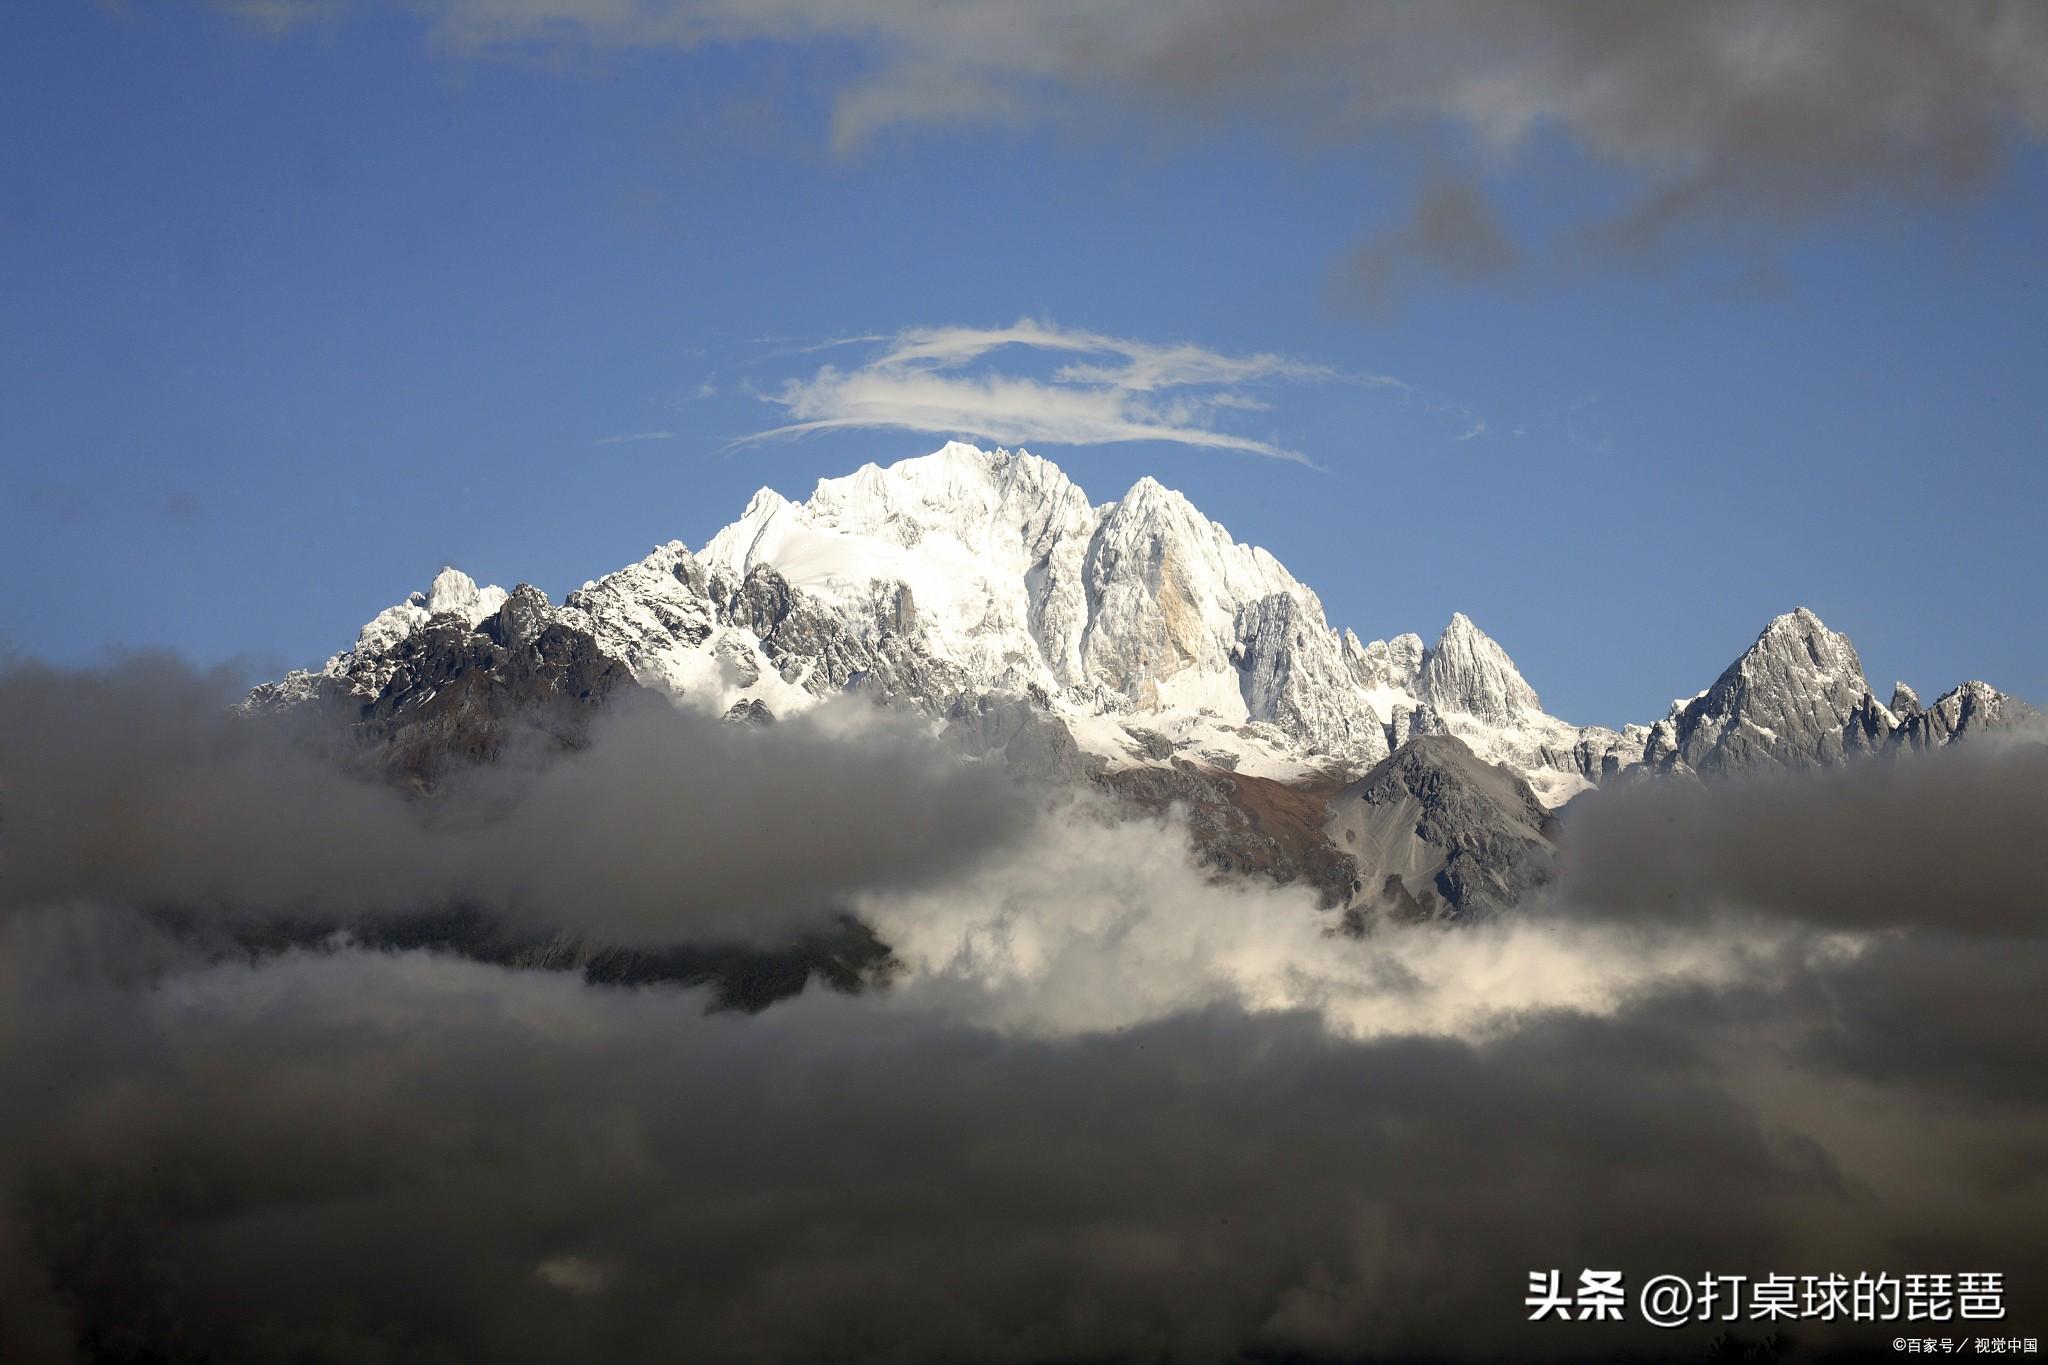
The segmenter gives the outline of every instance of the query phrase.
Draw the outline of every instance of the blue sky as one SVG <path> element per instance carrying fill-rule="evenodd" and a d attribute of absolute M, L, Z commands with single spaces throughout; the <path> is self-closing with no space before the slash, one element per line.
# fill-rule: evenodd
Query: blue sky
<path fill-rule="evenodd" d="M 1578 101 L 1570 62 L 1648 72 L 1698 35 L 1582 39 L 1547 68 L 1446 87 L 1517 95 L 1358 110 L 1340 71 L 1291 68 L 1266 87 L 1164 64 L 1199 44 L 1134 20 L 1100 44 L 1019 50 L 1016 34 L 923 23 L 889 0 L 840 30 L 791 1 L 698 7 L 456 3 L 412 7 L 33 4 L 0 18 L 0 637 L 22 652 L 75 664 L 146 646 L 265 673 L 316 663 L 443 564 L 560 594 L 674 536 L 698 545 L 764 484 L 800 496 L 819 478 L 935 448 L 942 434 L 877 426 L 743 442 L 798 417 L 785 400 L 844 401 L 819 369 L 862 375 L 909 329 L 1039 327 L 1273 362 L 1232 383 L 1189 387 L 1175 416 L 1237 445 L 1030 440 L 1101 502 L 1150 472 L 1283 561 L 1362 637 L 1435 630 L 1460 609 L 1504 643 L 1553 711 L 1577 722 L 1648 720 L 1713 677 L 1773 614 L 1804 603 L 1855 640 L 1875 683 L 1903 677 L 1930 695 L 1970 676 L 2048 700 L 2038 540 L 2048 490 L 2039 379 L 2048 356 L 2048 174 L 2039 91 L 1872 123 L 1856 92 L 1757 143 L 1660 113 Z M 1047 387 L 1073 355 L 1011 346 L 959 373 Z M 1986 88 L 1967 50 L 1947 69 L 1914 56 L 1931 87 Z M 1155 416 L 1172 394 L 1125 395 Z M 1397 50 L 1409 34 L 1352 35 Z"/>

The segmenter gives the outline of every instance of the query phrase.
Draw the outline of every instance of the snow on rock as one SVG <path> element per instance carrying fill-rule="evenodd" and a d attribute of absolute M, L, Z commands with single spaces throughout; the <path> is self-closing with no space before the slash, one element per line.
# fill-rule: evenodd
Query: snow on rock
<path fill-rule="evenodd" d="M 751 640 L 743 651 L 721 648 L 720 628 L 708 594 L 708 579 L 701 565 L 679 540 L 655 547 L 645 558 L 568 594 L 563 611 L 576 614 L 604 650 L 625 661 L 637 680 L 723 712 L 740 699 L 724 697 L 752 663 L 752 678 L 758 678 L 760 664 Z"/>
<path fill-rule="evenodd" d="M 1547 715 L 1503 650 L 1460 614 L 1429 649 L 1415 633 L 1365 643 L 1330 626 L 1320 599 L 1265 550 L 1238 542 L 1179 493 L 1143 477 L 1119 500 L 1097 505 L 1050 460 L 954 442 L 931 454 L 820 481 L 804 502 L 764 489 L 695 555 L 677 541 L 573 592 L 556 612 L 644 684 L 719 715 L 757 702 L 782 715 L 849 688 L 919 707 L 939 721 L 990 694 L 1034 696 L 1087 752 L 1111 766 L 1187 761 L 1285 780 L 1320 770 L 1365 771 L 1415 734 L 1455 733 L 1486 762 L 1507 762 L 1549 800 L 1562 801 L 1599 774 L 1603 754 L 1639 759 L 1619 732 L 1576 728 Z M 365 626 L 355 647 L 322 670 L 367 698 L 389 681 L 388 659 L 431 620 L 451 615 L 476 628 L 507 600 L 453 569 Z M 314 675 L 295 675 L 263 692 L 265 704 L 288 704 Z"/>
<path fill-rule="evenodd" d="M 1937 747 L 1988 731 L 2025 728 L 2040 732 L 2043 724 L 2042 714 L 2019 698 L 2003 693 L 1985 682 L 1971 680 L 1937 698 L 1932 704 L 1900 719 L 1895 730 L 1896 741 L 1910 750 Z"/>
<path fill-rule="evenodd" d="M 954 442 L 931 454 L 822 481 L 802 503 L 765 488 L 695 555 L 677 540 L 575 591 L 557 608 L 536 591 L 483 587 L 454 567 L 362 627 L 353 649 L 252 692 L 248 706 L 279 709 L 333 696 L 370 709 L 404 686 L 406 660 L 447 655 L 423 646 L 424 632 L 539 638 L 552 623 L 590 642 L 586 673 L 615 660 L 632 680 L 714 714 L 790 714 L 846 690 L 920 710 L 972 752 L 1000 751 L 1043 768 L 1123 769 L 1191 764 L 1279 780 L 1363 773 L 1420 738 L 1452 736 L 1481 764 L 1505 766 L 1551 807 L 1616 774 L 1678 773 L 1710 780 L 1751 770 L 1817 767 L 1865 754 L 1940 746 L 1979 732 L 2043 723 L 2030 706 L 1974 681 L 1926 705 L 1902 683 L 1887 707 L 1873 695 L 1853 646 L 1803 607 L 1776 618 L 1710 688 L 1677 702 L 1655 726 L 1577 727 L 1548 714 L 1503 648 L 1460 612 L 1429 646 L 1413 632 L 1370 641 L 1330 625 L 1320 599 L 1265 550 L 1237 542 L 1180 494 L 1144 477 L 1119 500 L 1097 505 L 1054 464 L 1033 455 Z"/>
<path fill-rule="evenodd" d="M 507 599 L 508 595 L 504 589 L 494 586 L 480 588 L 470 576 L 454 567 L 443 567 L 432 582 L 426 594 L 425 609 L 429 617 L 451 614 L 459 617 L 472 626 L 495 614 Z"/>
<path fill-rule="evenodd" d="M 1814 613 L 1802 607 L 1772 619 L 1750 647 L 1703 693 L 1671 714 L 1670 749 L 1692 769 L 1707 776 L 1763 767 L 1799 769 L 1825 766 L 1842 760 L 1845 728 L 1870 690 L 1859 657 L 1846 636 L 1829 630 Z"/>
<path fill-rule="evenodd" d="M 1524 718 L 1542 714 L 1537 694 L 1522 677 L 1504 650 L 1462 613 L 1455 613 L 1435 645 L 1426 652 L 1420 669 L 1420 690 L 1424 698 L 1440 712 L 1458 712 L 1494 726 L 1509 726 Z"/>
<path fill-rule="evenodd" d="M 388 684 L 396 668 L 394 653 L 415 633 L 436 618 L 454 617 L 471 630 L 497 614 L 510 595 L 498 586 L 479 587 L 469 575 L 452 567 L 443 567 L 425 592 L 413 592 L 402 602 L 384 610 L 361 628 L 354 648 L 331 657 L 319 671 L 295 670 L 279 683 L 265 686 L 253 700 L 266 705 L 284 705 L 316 695 L 324 678 L 332 680 L 365 700 L 375 696 Z"/>
<path fill-rule="evenodd" d="M 1081 683 L 1080 640 L 1088 616 L 1081 567 L 1095 519 L 1085 496 L 1055 465 L 1024 452 L 988 452 L 953 442 L 931 455 L 820 482 L 808 502 L 794 503 L 767 489 L 757 493 L 740 520 L 714 536 L 704 549 L 704 562 L 742 579 L 759 564 L 772 565 L 788 583 L 852 619 L 870 616 L 878 585 L 888 587 L 894 616 L 883 627 L 921 640 L 927 651 L 956 665 L 982 688 L 1065 687 Z"/>
<path fill-rule="evenodd" d="M 2040 730 L 2044 719 L 2031 706 L 1982 682 L 1970 681 L 1923 707 L 1917 694 L 1904 683 L 1895 684 L 1890 704 L 1880 703 L 1866 681 L 1859 657 L 1846 636 L 1828 629 L 1814 613 L 1802 607 L 1777 617 L 1706 691 L 1674 702 L 1670 714 L 1647 731 L 1641 746 L 1643 768 L 1648 772 L 1691 774 L 1708 781 L 1750 773 L 1825 768 L 1864 756 L 1938 747 L 1987 731 Z"/>
<path fill-rule="evenodd" d="M 820 482 L 809 499 L 799 504 L 765 489 L 704 548 L 704 562 L 737 576 L 771 564 L 789 583 L 855 619 L 870 617 L 878 589 L 895 590 L 898 609 L 883 626 L 960 669 L 974 691 L 1041 689 L 1076 716 L 1101 714 L 1112 696 L 1149 715 L 1208 718 L 1207 745 L 1246 758 L 1263 758 L 1228 734 L 1234 726 L 1275 725 L 1304 752 L 1367 765 L 1385 753 L 1385 726 L 1350 675 L 1340 640 L 1328 626 L 1320 601 L 1265 551 L 1233 541 L 1224 527 L 1203 517 L 1185 497 L 1145 477 L 1120 500 L 1097 507 L 1055 464 L 1025 452 L 987 451 L 956 441 L 933 454 Z"/>

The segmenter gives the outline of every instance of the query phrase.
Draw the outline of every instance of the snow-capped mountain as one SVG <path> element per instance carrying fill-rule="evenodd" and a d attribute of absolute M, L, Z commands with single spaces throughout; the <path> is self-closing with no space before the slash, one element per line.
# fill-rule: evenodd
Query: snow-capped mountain
<path fill-rule="evenodd" d="M 1657 771 L 1690 771 L 1710 777 L 1767 769 L 1799 770 L 1834 766 L 1855 753 L 1938 747 L 1974 730 L 2005 728 L 2037 716 L 2031 707 L 1980 681 L 1965 682 L 1923 709 L 1915 692 L 1902 682 L 1895 685 L 1890 706 L 1878 701 L 1849 637 L 1829 630 L 1813 612 L 1800 607 L 1771 621 L 1753 644 L 1704 692 L 1674 704 L 1670 715 L 1650 729 L 1644 749 L 1645 764 Z"/>
<path fill-rule="evenodd" d="M 1265 550 L 1239 543 L 1179 494 L 1146 477 L 1115 501 L 1095 505 L 1055 464 L 1034 455 L 953 443 L 929 455 L 822 481 L 803 503 L 764 489 L 696 554 L 674 541 L 544 610 L 625 666 L 636 681 L 713 712 L 758 702 L 781 714 L 853 687 L 941 715 L 993 693 L 1031 698 L 1069 731 L 1081 751 L 1112 767 L 1190 761 L 1286 780 L 1315 771 L 1362 772 L 1416 733 L 1453 733 L 1485 761 L 1507 763 L 1553 805 L 1586 787 L 1609 755 L 1624 765 L 1641 757 L 1643 733 L 1574 726 L 1549 715 L 1503 650 L 1461 614 L 1427 647 L 1413 633 L 1367 643 L 1330 627 L 1320 599 Z M 475 630 L 511 599 L 449 568 L 427 590 L 380 614 L 317 674 L 295 674 L 265 694 L 280 701 L 326 683 L 367 701 L 390 685 L 404 640 L 444 616 Z"/>
<path fill-rule="evenodd" d="M 495 758 L 515 741 L 575 746 L 592 711 L 628 691 L 756 724 L 849 691 L 923 714 L 958 751 L 1038 775 L 1091 780 L 1139 810 L 1182 809 L 1202 855 L 1219 868 L 1309 882 L 1325 900 L 1365 913 L 1483 914 L 1547 879 L 1553 808 L 1609 777 L 1704 779 L 1836 765 L 1868 752 L 1903 753 L 2040 720 L 2029 706 L 1975 681 L 1923 705 L 1904 683 L 1880 704 L 1850 643 L 1803 608 L 1776 618 L 1713 684 L 1653 726 L 1576 726 L 1551 715 L 1503 649 L 1461 613 L 1428 646 L 1413 632 L 1367 642 L 1330 626 L 1319 598 L 1264 550 L 1239 543 L 1179 494 L 1146 477 L 1116 501 L 1096 505 L 1054 464 L 1029 454 L 952 443 L 929 455 L 822 481 L 803 503 L 764 489 L 696 554 L 677 541 L 552 603 L 535 587 L 480 587 L 455 568 L 365 625 L 352 649 L 252 693 L 250 709 L 334 708 L 382 774 L 430 789 L 447 768 Z"/>
<path fill-rule="evenodd" d="M 849 689 L 972 725 L 976 737 L 1007 746 L 1026 728 L 1034 755 L 1076 755 L 1106 770 L 1190 763 L 1288 782 L 1314 774 L 1354 778 L 1418 735 L 1451 734 L 1482 761 L 1506 766 L 1551 807 L 1634 764 L 1715 775 L 1763 767 L 1808 768 L 1889 744 L 1924 748 L 2031 712 L 1983 683 L 1969 683 L 1925 707 L 1901 684 L 1890 707 L 1876 701 L 1852 645 L 1803 608 L 1777 618 L 1713 685 L 1653 726 L 1577 726 L 1550 715 L 1504 650 L 1461 613 L 1428 646 L 1413 632 L 1367 642 L 1330 626 L 1319 598 L 1265 550 L 1239 543 L 1184 498 L 1148 476 L 1115 501 L 1095 505 L 1055 464 L 1034 455 L 951 443 L 932 454 L 821 481 L 803 503 L 764 489 L 696 554 L 674 540 L 552 605 L 536 588 L 480 587 L 455 568 L 365 625 L 353 649 L 256 692 L 261 705 L 334 693 L 387 717 L 439 693 L 418 678 L 419 642 L 437 626 L 502 638 L 587 637 L 591 656 L 678 703 L 722 714 L 738 708 L 784 714 Z"/>

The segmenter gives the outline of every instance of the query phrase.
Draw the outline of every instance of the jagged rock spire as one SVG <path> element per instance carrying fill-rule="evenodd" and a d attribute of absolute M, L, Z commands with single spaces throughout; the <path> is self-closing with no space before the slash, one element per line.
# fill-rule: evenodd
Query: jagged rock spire
<path fill-rule="evenodd" d="M 1436 710 L 1461 712 L 1501 726 L 1541 711 L 1539 699 L 1502 647 L 1461 613 L 1455 613 L 1436 643 L 1425 654 L 1420 670 L 1422 695 Z"/>

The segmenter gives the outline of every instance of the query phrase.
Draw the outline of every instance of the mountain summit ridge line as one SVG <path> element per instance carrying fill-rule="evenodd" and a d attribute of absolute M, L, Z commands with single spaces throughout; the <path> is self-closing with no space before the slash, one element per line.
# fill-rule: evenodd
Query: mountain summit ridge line
<path fill-rule="evenodd" d="M 1117 769 L 1184 762 L 1283 781 L 1366 772 L 1419 734 L 1446 734 L 1522 778 L 1550 808 L 1633 766 L 1714 775 L 1765 766 L 1801 769 L 1892 744 L 1922 747 L 2032 714 L 2025 704 L 1974 681 L 1907 715 L 1876 700 L 1852 646 L 1803 607 L 1776 618 L 1714 684 L 1652 725 L 1576 726 L 1549 714 L 1506 652 L 1460 611 L 1429 646 L 1413 632 L 1367 643 L 1329 623 L 1320 597 L 1264 549 L 1235 541 L 1224 526 L 1148 475 L 1117 500 L 1096 504 L 1055 463 L 1029 453 L 951 442 L 929 454 L 821 480 L 802 503 L 765 488 L 694 554 L 679 540 L 571 592 L 558 607 L 532 586 L 480 587 L 455 568 L 365 625 L 354 647 L 253 693 L 256 705 L 283 705 L 319 694 L 372 711 L 402 712 L 408 643 L 432 625 L 530 640 L 549 626 L 588 642 L 588 653 L 638 684 L 710 713 L 799 710 L 849 690 L 953 720 L 998 698 L 1018 699 L 1046 739 L 1037 758 Z"/>

